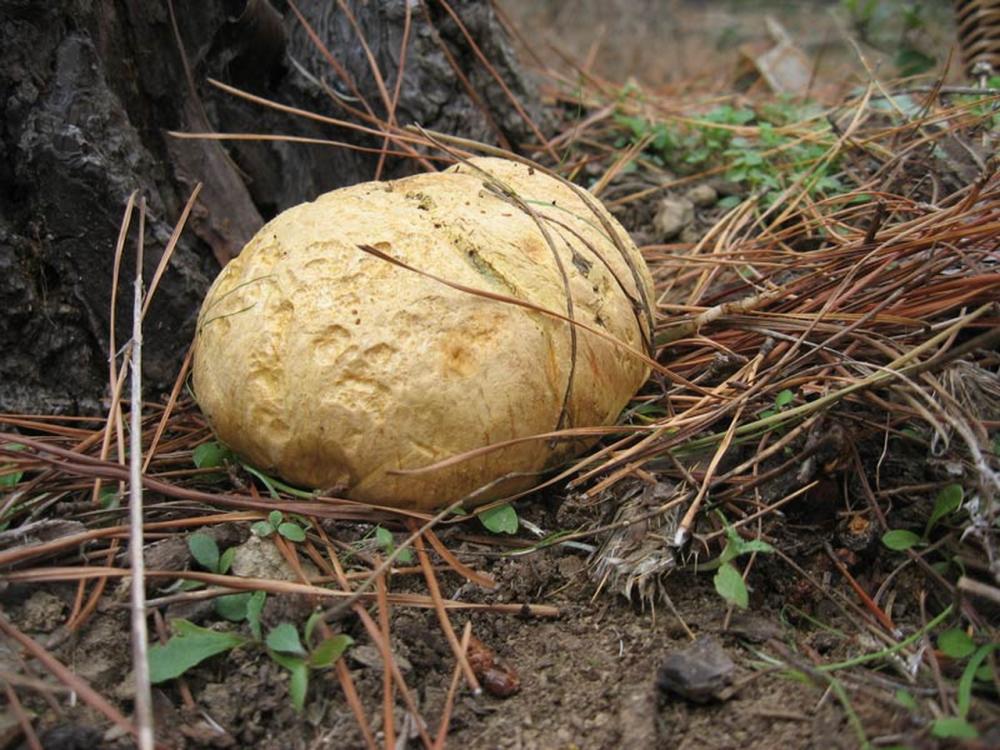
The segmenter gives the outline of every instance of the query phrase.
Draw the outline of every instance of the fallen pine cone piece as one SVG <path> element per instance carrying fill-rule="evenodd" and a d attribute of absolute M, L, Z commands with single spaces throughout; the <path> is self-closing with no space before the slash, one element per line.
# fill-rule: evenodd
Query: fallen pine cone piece
<path fill-rule="evenodd" d="M 514 669 L 498 661 L 492 650 L 481 641 L 473 635 L 470 639 L 467 656 L 470 665 L 475 675 L 486 692 L 495 697 L 506 698 L 516 694 L 521 689 L 520 680 Z"/>

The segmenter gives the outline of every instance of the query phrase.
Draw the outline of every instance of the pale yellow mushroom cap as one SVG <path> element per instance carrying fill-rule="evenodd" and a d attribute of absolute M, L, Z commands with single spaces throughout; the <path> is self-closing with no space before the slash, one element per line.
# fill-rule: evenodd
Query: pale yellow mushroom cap
<path fill-rule="evenodd" d="M 337 190 L 286 211 L 264 226 L 217 278 L 203 304 L 197 330 L 193 370 L 195 396 L 217 436 L 251 464 L 301 487 L 335 489 L 345 496 L 377 504 L 427 509 L 447 505 L 478 491 L 476 503 L 531 487 L 544 472 L 587 447 L 592 441 L 525 440 L 427 473 L 397 474 L 396 470 L 419 469 L 472 450 L 563 428 L 611 425 L 648 375 L 648 365 L 626 349 L 646 353 L 653 283 L 640 253 L 620 225 L 592 198 L 590 206 L 570 187 L 523 164 L 482 157 L 471 162 L 511 189 L 530 211 L 486 186 L 487 178 L 468 165 L 383 183 L 371 182 Z M 576 326 L 576 364 L 564 418 L 560 420 L 572 364 L 570 324 L 542 313 L 458 290 L 361 250 L 368 245 L 417 269 L 467 287 L 517 299 L 566 316 L 566 280 L 571 293 L 574 319 L 622 342 L 623 347 Z M 561 269 L 536 219 L 541 221 L 561 260 Z"/>

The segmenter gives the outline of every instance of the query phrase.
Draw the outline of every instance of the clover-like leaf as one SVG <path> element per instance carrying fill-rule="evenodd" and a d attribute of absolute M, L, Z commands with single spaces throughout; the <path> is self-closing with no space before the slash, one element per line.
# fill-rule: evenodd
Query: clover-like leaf
<path fill-rule="evenodd" d="M 220 559 L 220 554 L 218 546 L 214 538 L 208 534 L 203 532 L 197 532 L 190 535 L 188 539 L 188 547 L 195 560 L 204 568 L 209 571 L 214 573 L 219 571 Z"/>
<path fill-rule="evenodd" d="M 485 511 L 479 514 L 479 518 L 484 527 L 490 531 L 497 534 L 502 533 L 512 534 L 516 533 L 519 527 L 519 520 L 516 512 L 512 505 L 508 503 Z"/>
<path fill-rule="evenodd" d="M 251 597 L 249 591 L 221 596 L 215 600 L 215 610 L 221 617 L 234 622 L 241 622 L 247 618 L 247 606 Z"/>
<path fill-rule="evenodd" d="M 937 641 L 939 649 L 947 656 L 954 659 L 962 659 L 972 654 L 976 647 L 972 638 L 964 631 L 958 628 L 954 628 L 941 633 L 938 637 Z"/>
<path fill-rule="evenodd" d="M 288 522 L 284 522 L 279 525 L 277 529 L 279 534 L 289 540 L 295 542 L 303 542 L 306 538 L 306 534 L 303 528 L 297 524 Z"/>
<path fill-rule="evenodd" d="M 266 537 L 275 532 L 275 527 L 267 521 L 258 521 L 251 525 L 251 532 L 259 537 Z"/>
<path fill-rule="evenodd" d="M 270 631 L 265 640 L 266 645 L 273 650 L 282 653 L 294 654 L 304 656 L 306 652 L 300 640 L 295 626 L 290 623 L 285 622 L 280 624 Z"/>
<path fill-rule="evenodd" d="M 226 460 L 232 456 L 230 449 L 223 444 L 217 441 L 210 441 L 197 446 L 194 450 L 192 456 L 194 465 L 198 468 L 212 468 L 222 466 Z"/>

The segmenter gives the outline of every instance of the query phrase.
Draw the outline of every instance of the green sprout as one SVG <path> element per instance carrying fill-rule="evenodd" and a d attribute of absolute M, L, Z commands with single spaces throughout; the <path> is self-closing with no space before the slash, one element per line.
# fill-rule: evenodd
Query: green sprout
<path fill-rule="evenodd" d="M 260 537 L 265 538 L 276 532 L 281 536 L 293 542 L 303 542 L 306 538 L 306 531 L 299 523 L 284 520 L 285 516 L 281 511 L 275 510 L 269 513 L 266 520 L 256 522 L 251 527 L 252 533 Z"/>

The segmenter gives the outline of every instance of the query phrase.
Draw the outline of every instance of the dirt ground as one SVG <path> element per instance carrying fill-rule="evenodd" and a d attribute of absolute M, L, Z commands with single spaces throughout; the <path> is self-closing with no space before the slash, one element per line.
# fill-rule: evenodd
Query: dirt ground
<path fill-rule="evenodd" d="M 818 628 L 795 626 L 784 607 L 791 575 L 758 576 L 762 586 L 753 592 L 751 609 L 724 627 L 726 608 L 713 589 L 710 576 L 679 572 L 666 580 L 666 592 L 695 636 L 713 635 L 735 663 L 732 697 L 700 704 L 670 696 L 657 687 L 657 673 L 667 653 L 691 644 L 683 626 L 662 603 L 642 608 L 611 592 L 596 595 L 583 554 L 550 549 L 522 558 L 481 557 L 479 567 L 493 575 L 500 586 L 489 594 L 446 576 L 444 596 L 454 596 L 460 587 L 469 601 L 546 603 L 557 606 L 562 614 L 556 619 L 525 618 L 503 614 L 477 614 L 471 617 L 474 633 L 520 676 L 521 691 L 508 699 L 461 693 L 453 715 L 449 746 L 483 748 L 728 748 L 732 747 L 849 748 L 857 746 L 841 708 L 823 686 L 803 683 L 786 675 L 753 669 L 772 640 L 814 648 L 829 659 L 855 646 Z M 198 712 L 185 711 L 176 685 L 156 692 L 157 727 L 183 747 L 350 748 L 363 746 L 353 717 L 331 673 L 315 677 L 304 716 L 297 715 L 288 704 L 287 673 L 257 649 L 238 649 L 191 670 L 185 680 L 198 705 Z M 61 586 L 8 588 L 3 595 L 5 613 L 29 635 L 38 639 L 102 694 L 128 705 L 130 655 L 126 590 L 108 596 L 100 611 L 78 635 L 70 636 L 60 629 L 75 589 Z M 440 714 L 455 662 L 433 611 L 396 610 L 392 622 L 395 652 L 424 717 L 432 721 Z M 81 705 L 57 718 L 48 711 L 43 736 L 46 748 L 130 747 L 132 742 L 96 730 L 105 723 Z M 377 706 L 382 698 L 382 676 L 377 654 L 361 632 L 352 631 L 358 642 L 348 659 L 364 705 Z M 908 728 L 887 693 L 855 706 L 870 733 L 892 734 Z M 309 611 L 301 600 L 271 598 L 264 622 L 297 619 Z M 212 722 L 226 729 L 225 739 L 209 729 Z M 203 625 L 210 625 L 212 612 L 202 607 Z M 10 671 L 9 652 L 0 661 Z M 380 731 L 377 713 L 372 729 Z"/>
<path fill-rule="evenodd" d="M 610 585 L 600 593 L 585 551 L 555 546 L 524 556 L 508 556 L 494 541 L 461 524 L 443 532 L 442 541 L 470 566 L 495 578 L 497 589 L 487 592 L 448 572 L 441 576 L 444 597 L 472 603 L 526 603 L 558 606 L 559 617 L 546 618 L 486 612 L 452 616 L 458 632 L 469 618 L 476 636 L 518 677 L 521 691 L 507 698 L 459 690 L 448 739 L 450 747 L 595 749 L 602 748 L 852 748 L 860 745 L 843 706 L 819 672 L 810 673 L 808 655 L 818 663 L 847 658 L 880 647 L 857 627 L 854 615 L 839 603 L 852 596 L 824 553 L 824 543 L 845 544 L 847 532 L 836 511 L 844 501 L 838 494 L 813 493 L 788 510 L 788 522 L 777 526 L 775 543 L 819 585 L 808 585 L 793 568 L 772 556 L 762 556 L 750 579 L 750 608 L 732 613 L 714 590 L 711 575 L 688 567 L 665 578 L 663 595 L 642 603 L 628 600 Z M 343 748 L 363 747 L 355 719 L 331 670 L 315 672 L 303 715 L 290 707 L 288 673 L 251 645 L 208 660 L 155 692 L 156 722 L 163 740 L 176 747 Z M 96 614 L 79 633 L 69 634 L 63 626 L 76 589 L 71 584 L 9 585 L 0 593 L 5 615 L 126 712 L 131 700 L 128 589 L 120 582 L 108 589 Z M 391 620 L 394 654 L 433 736 L 456 663 L 433 611 L 396 607 Z M 894 700 L 896 689 L 917 690 L 899 670 L 841 677 L 850 692 L 852 708 L 870 737 L 887 744 L 916 748 L 940 746 Z M 54 710 L 39 699 L 28 707 L 39 714 L 45 749 L 132 748 L 132 742 L 83 705 Z M 734 662 L 732 671 L 702 694 L 688 700 L 664 689 L 661 670 L 668 657 L 707 635 Z M 378 652 L 353 616 L 331 624 L 356 638 L 346 659 L 377 738 L 381 742 L 382 669 Z M 605 512 L 601 507 L 580 508 L 556 496 L 520 505 L 523 520 L 545 529 L 561 528 Z M 207 528 L 221 546 L 253 551 L 257 575 L 283 576 L 269 541 L 251 537 L 244 523 Z M 853 571 L 865 585 L 880 580 L 897 563 L 869 539 L 861 543 Z M 270 596 L 261 619 L 266 629 L 284 621 L 303 622 L 311 610 L 303 597 Z M 183 535 L 150 544 L 147 563 L 161 569 L 192 567 Z M 908 633 L 920 624 L 916 577 L 911 590 L 902 575 L 901 594 L 891 612 Z M 184 617 L 207 627 L 227 629 L 206 601 L 167 606 L 164 618 Z M 364 537 L 365 527 L 328 525 L 328 532 L 350 543 Z M 391 578 L 392 591 L 422 590 L 412 575 Z M 0 670 L 10 675 L 19 667 L 10 650 L 0 650 Z M 397 737 L 410 727 L 401 699 L 396 702 Z M 795 664 L 798 674 L 769 666 L 768 658 Z M 187 690 L 197 708 L 184 708 Z M 162 587 L 150 588 L 149 597 L 163 595 Z"/>

